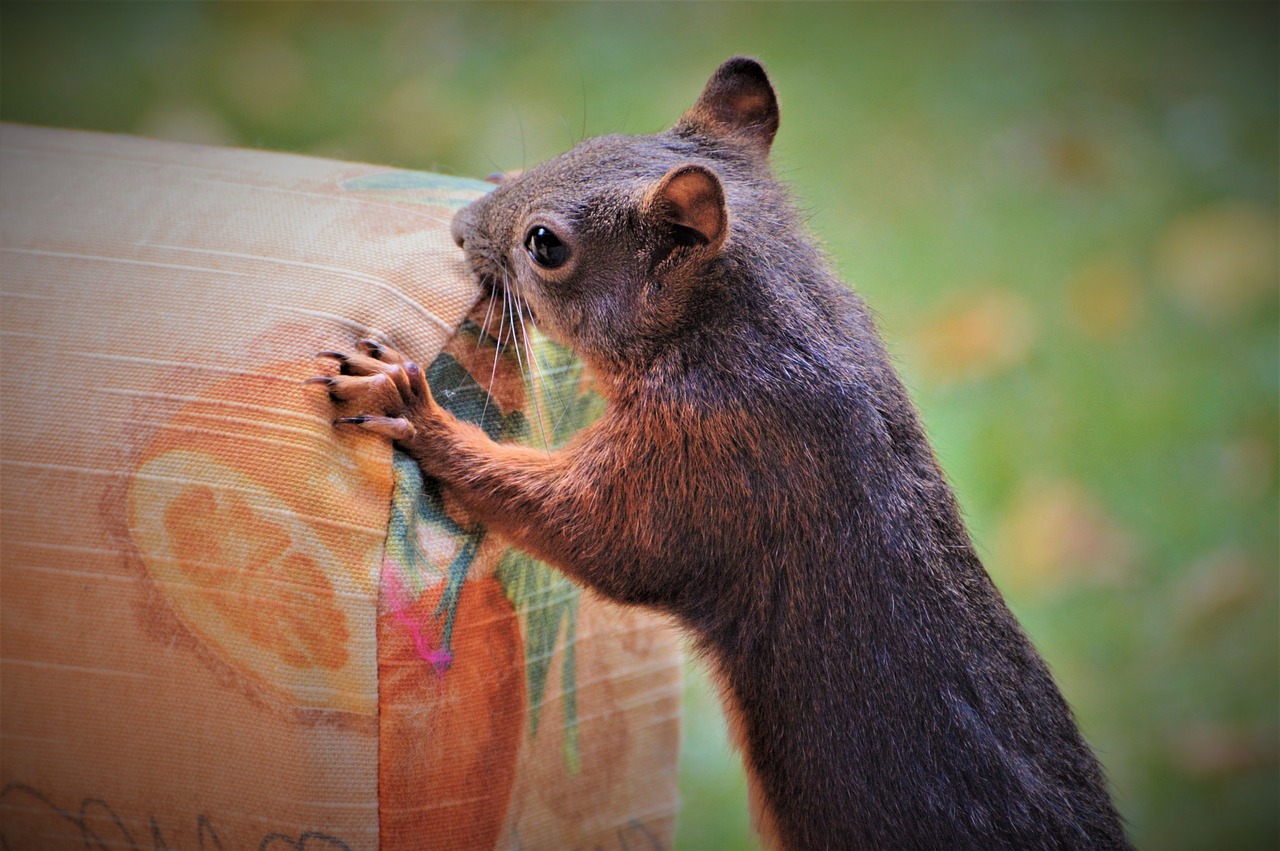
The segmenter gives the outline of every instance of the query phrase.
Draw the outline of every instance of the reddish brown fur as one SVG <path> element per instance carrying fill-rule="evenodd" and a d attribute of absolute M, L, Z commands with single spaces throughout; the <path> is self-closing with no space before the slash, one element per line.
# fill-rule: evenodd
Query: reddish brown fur
<path fill-rule="evenodd" d="M 768 835 L 792 848 L 1123 848 L 1126 840 L 1100 774 L 1048 672 L 1012 618 L 974 553 L 951 493 L 861 301 L 839 283 L 801 228 L 766 159 L 778 122 L 776 97 L 760 64 L 741 58 L 724 63 L 682 121 L 664 135 L 595 139 L 506 183 L 456 217 L 453 231 L 480 280 L 577 352 L 599 377 L 609 406 L 602 417 L 556 453 L 499 444 L 448 415 L 432 400 L 419 367 L 368 344 L 328 386 L 372 415 L 344 419 L 393 438 L 475 516 L 526 550 L 615 601 L 668 611 L 692 632 L 720 679 Z M 545 233 L 554 233 L 564 252 L 552 257 Z"/>

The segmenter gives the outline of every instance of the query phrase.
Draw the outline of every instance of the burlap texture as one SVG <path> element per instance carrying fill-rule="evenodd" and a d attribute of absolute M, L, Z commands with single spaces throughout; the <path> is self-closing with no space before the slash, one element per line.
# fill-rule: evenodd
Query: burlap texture
<path fill-rule="evenodd" d="M 530 341 L 542 379 L 527 387 L 511 350 L 480 331 L 484 309 L 447 232 L 450 216 L 484 185 L 367 165 L 5 125 L 0 130 L 0 656 L 0 837 L 8 848 L 668 848 L 674 827 L 679 665 L 673 634 L 652 619 L 598 601 L 456 514 L 413 466 L 378 439 L 333 429 L 329 400 L 299 381 L 318 370 L 312 354 L 376 334 L 431 368 L 432 386 L 460 416 L 479 421 L 498 438 L 552 445 L 591 415 L 594 403 L 576 361 L 544 340 Z"/>

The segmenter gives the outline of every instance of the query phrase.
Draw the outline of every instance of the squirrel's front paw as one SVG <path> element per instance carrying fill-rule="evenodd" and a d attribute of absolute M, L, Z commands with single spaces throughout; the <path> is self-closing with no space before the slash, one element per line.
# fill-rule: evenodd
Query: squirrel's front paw
<path fill-rule="evenodd" d="M 401 442 L 411 440 L 421 427 L 443 412 L 432 398 L 422 368 L 385 345 L 368 339 L 357 342 L 357 352 L 350 354 L 333 351 L 318 352 L 317 357 L 333 360 L 339 364 L 339 373 L 306 379 L 306 383 L 325 386 L 333 402 L 357 413 L 337 418 L 335 424 L 354 425 Z"/>

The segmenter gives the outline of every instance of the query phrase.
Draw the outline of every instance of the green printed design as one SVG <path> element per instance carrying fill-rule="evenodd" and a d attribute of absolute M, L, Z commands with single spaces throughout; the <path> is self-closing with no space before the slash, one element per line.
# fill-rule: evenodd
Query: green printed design
<path fill-rule="evenodd" d="M 534 362 L 529 369 L 539 377 L 537 389 L 529 393 L 533 400 L 528 406 L 528 413 L 535 418 L 526 444 L 551 449 L 562 446 L 579 430 L 597 418 L 604 409 L 603 399 L 597 394 L 583 389 L 584 364 L 565 347 L 552 342 L 534 332 L 532 350 Z"/>
<path fill-rule="evenodd" d="M 470 373 L 451 354 L 441 353 L 428 369 L 426 377 L 433 396 L 439 405 L 459 419 L 478 425 L 494 440 L 528 444 L 529 426 L 524 412 L 516 410 L 504 416 L 496 403 Z M 465 340 L 478 338 L 479 329 L 473 322 L 465 321 L 457 333 Z"/>
<path fill-rule="evenodd" d="M 459 419 L 479 425 L 492 439 L 545 448 L 559 447 L 603 409 L 602 399 L 584 387 L 583 365 L 568 350 L 534 333 L 522 356 L 533 355 L 534 364 L 518 363 L 513 345 L 501 351 L 498 364 L 486 378 L 514 380 L 523 373 L 525 408 L 502 413 L 499 405 L 455 356 L 442 352 L 427 369 L 426 378 L 436 401 Z M 438 482 L 425 476 L 408 456 L 398 451 L 394 454 L 394 484 L 386 558 L 398 568 L 403 593 L 411 600 L 442 581 L 446 584 L 434 616 L 444 618 L 441 647 L 432 649 L 442 672 L 452 659 L 453 623 L 465 581 L 487 532 L 480 524 L 464 525 L 447 512 Z M 563 736 L 565 766 L 574 775 L 580 770 L 575 643 L 580 589 L 558 572 L 518 550 L 510 549 L 500 558 L 496 577 L 520 618 L 524 640 L 531 738 L 538 733 L 551 664 L 557 645 L 562 646 L 561 685 L 565 716 Z M 455 351 L 494 345 L 470 319 L 457 332 Z"/>
<path fill-rule="evenodd" d="M 482 194 L 492 189 L 492 185 L 470 179 L 413 171 L 388 171 L 350 179 L 340 184 L 344 191 L 364 193 L 393 200 L 459 209 L 469 204 Z"/>
<path fill-rule="evenodd" d="M 530 711 L 530 736 L 536 736 L 545 699 L 546 682 L 562 625 L 566 635 L 561 674 L 565 713 L 565 761 L 571 771 L 576 774 L 580 764 L 577 736 L 576 676 L 574 646 L 580 589 L 561 574 L 539 561 L 513 548 L 506 553 L 498 569 L 498 580 L 523 621 Z"/>

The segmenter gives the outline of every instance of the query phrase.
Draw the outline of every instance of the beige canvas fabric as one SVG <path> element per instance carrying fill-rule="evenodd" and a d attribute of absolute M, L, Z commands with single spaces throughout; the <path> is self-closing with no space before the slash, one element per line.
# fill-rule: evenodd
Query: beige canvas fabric
<path fill-rule="evenodd" d="M 557 361 L 544 386 L 529 386 L 477 324 L 477 293 L 447 232 L 450 215 L 484 188 L 470 181 L 318 159 L 4 125 L 0 129 L 0 832 L 6 848 L 668 848 L 674 828 L 680 658 L 671 632 L 655 621 L 587 595 L 455 513 L 384 441 L 333 429 L 330 402 L 300 380 L 318 370 L 312 354 L 376 334 L 432 369 L 432 387 L 502 439 L 546 441 L 547 414 L 525 400 L 578 399 L 570 424 L 592 409 L 579 364 L 539 338 L 537 358 Z"/>

